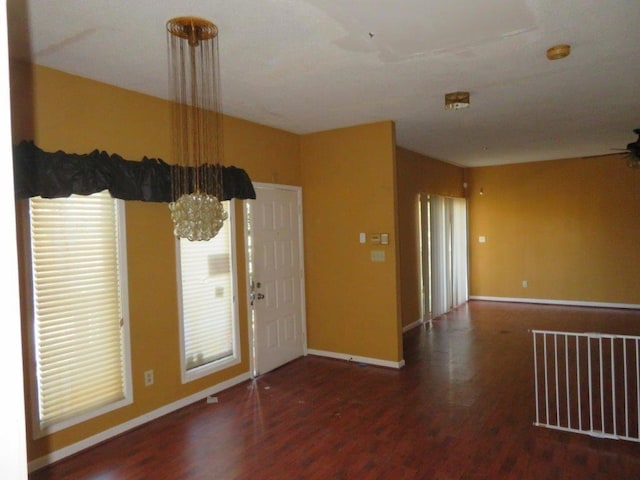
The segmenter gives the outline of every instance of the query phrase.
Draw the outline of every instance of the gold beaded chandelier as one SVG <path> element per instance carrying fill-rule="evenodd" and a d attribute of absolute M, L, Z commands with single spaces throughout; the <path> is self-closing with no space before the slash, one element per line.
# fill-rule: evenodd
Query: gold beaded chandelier
<path fill-rule="evenodd" d="M 171 167 L 172 189 L 172 201 L 169 206 L 176 236 L 194 241 L 209 240 L 217 234 L 227 216 L 221 203 L 224 198 L 223 181 L 223 140 L 218 51 L 218 29 L 212 22 L 196 17 L 178 17 L 167 21 L 167 45 L 169 61 L 169 90 L 172 109 L 173 154 L 175 163 Z"/>

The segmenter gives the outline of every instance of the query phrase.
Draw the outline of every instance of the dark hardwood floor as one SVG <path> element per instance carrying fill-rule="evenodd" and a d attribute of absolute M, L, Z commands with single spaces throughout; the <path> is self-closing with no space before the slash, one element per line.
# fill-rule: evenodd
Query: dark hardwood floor
<path fill-rule="evenodd" d="M 310 356 L 295 361 L 261 377 L 218 394 L 219 404 L 206 404 L 204 400 L 31 474 L 30 480 L 61 479 L 101 479 L 419 479 L 466 480 L 495 479 L 640 479 L 640 444 L 555 431 L 533 426 L 534 414 L 532 343 L 529 329 L 548 329 L 578 332 L 594 331 L 640 335 L 640 311 L 479 302 L 475 301 L 433 322 L 432 328 L 420 327 L 404 334 L 406 367 L 399 371 Z"/>

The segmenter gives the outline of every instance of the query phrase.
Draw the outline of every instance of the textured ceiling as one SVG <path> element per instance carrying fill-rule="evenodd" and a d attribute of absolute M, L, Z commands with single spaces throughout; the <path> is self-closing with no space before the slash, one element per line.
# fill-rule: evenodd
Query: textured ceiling
<path fill-rule="evenodd" d="M 395 120 L 398 146 L 458 165 L 475 166 L 608 154 L 636 139 L 632 130 L 640 126 L 640 0 L 282 0 L 136 0 L 8 0 L 11 54 L 52 68 L 163 98 L 167 95 L 166 21 L 174 16 L 193 15 L 209 19 L 218 25 L 224 113 L 296 133 L 305 133 L 382 120 Z M 464 110 L 444 110 L 444 94 L 458 89 L 471 92 L 471 107 Z M 566 59 L 551 62 L 545 56 L 546 49 L 557 43 L 570 43 L 573 51 Z"/>

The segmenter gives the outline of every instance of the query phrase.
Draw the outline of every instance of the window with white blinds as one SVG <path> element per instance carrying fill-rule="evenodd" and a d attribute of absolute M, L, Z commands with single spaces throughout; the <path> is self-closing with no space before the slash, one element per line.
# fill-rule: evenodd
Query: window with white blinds
<path fill-rule="evenodd" d="M 124 237 L 123 201 L 113 199 L 107 191 L 87 196 L 73 195 L 67 198 L 52 199 L 34 198 L 30 199 L 30 229 L 34 319 L 33 337 L 38 423 L 38 434 L 42 436 L 131 403 L 131 389 L 126 291 L 126 265 Z"/>
<path fill-rule="evenodd" d="M 219 233 L 210 241 L 191 241 L 182 238 L 178 240 L 179 289 L 181 328 L 182 378 L 184 382 L 198 378 L 240 362 L 238 345 L 236 289 L 235 285 L 234 226 L 234 217 L 232 205 L 229 201 L 223 203 L 229 215 Z"/>

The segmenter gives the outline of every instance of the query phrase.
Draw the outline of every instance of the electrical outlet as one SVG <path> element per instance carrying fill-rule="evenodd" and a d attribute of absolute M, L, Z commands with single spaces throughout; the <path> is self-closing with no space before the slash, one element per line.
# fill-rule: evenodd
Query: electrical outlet
<path fill-rule="evenodd" d="M 527 288 L 528 286 L 528 282 L 527 280 L 523 280 L 522 282 L 522 286 L 523 288 Z"/>
<path fill-rule="evenodd" d="M 145 386 L 149 386 L 153 385 L 154 381 L 154 371 L 152 370 L 148 370 L 144 372 L 144 380 Z"/>

